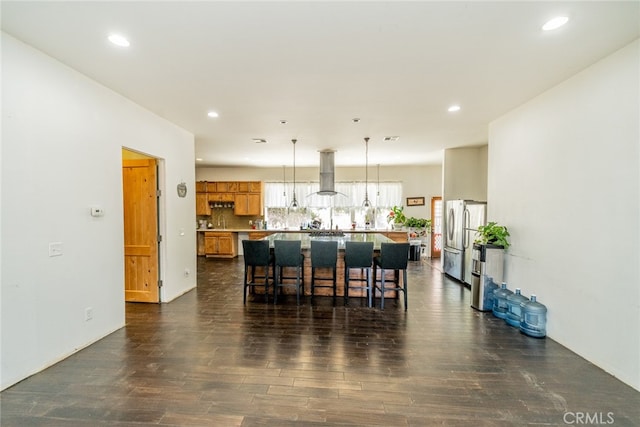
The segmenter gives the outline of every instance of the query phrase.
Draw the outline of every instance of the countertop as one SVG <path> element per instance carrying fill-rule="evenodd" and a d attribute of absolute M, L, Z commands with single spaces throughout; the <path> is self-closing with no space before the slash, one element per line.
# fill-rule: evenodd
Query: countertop
<path fill-rule="evenodd" d="M 394 243 L 392 240 L 377 232 L 356 232 L 346 233 L 342 236 L 325 236 L 311 237 L 308 232 L 299 232 L 285 233 L 277 232 L 266 237 L 262 240 L 267 240 L 270 242 L 270 246 L 273 247 L 274 240 L 300 240 L 302 249 L 309 249 L 311 244 L 311 240 L 332 241 L 338 242 L 338 250 L 345 250 L 345 242 L 373 242 L 374 246 L 374 250 L 380 250 L 381 244 L 384 243 Z"/>
<path fill-rule="evenodd" d="M 213 228 L 209 229 L 205 228 L 197 228 L 196 232 L 259 232 L 282 233 L 306 233 L 327 231 L 337 231 L 335 230 L 321 230 L 309 229 L 305 230 L 291 229 L 242 229 L 229 228 L 225 229 L 219 228 Z M 387 229 L 362 229 L 356 228 L 354 231 L 353 229 L 337 230 L 346 234 L 349 233 L 381 233 L 392 232 L 405 233 L 408 231 Z"/>

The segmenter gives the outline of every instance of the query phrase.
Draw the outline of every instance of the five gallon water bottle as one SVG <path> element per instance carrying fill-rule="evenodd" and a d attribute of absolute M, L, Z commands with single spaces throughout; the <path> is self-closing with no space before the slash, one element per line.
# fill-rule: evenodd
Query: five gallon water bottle
<path fill-rule="evenodd" d="M 526 297 L 521 294 L 521 289 L 516 287 L 515 293 L 507 297 L 507 311 L 506 315 L 505 320 L 507 324 L 514 327 L 519 328 L 521 323 L 521 303 L 528 301 Z"/>
<path fill-rule="evenodd" d="M 514 293 L 507 289 L 506 282 L 502 282 L 501 287 L 494 291 L 494 298 L 493 315 L 501 319 L 505 319 L 508 310 L 507 301 L 507 297 Z"/>
<path fill-rule="evenodd" d="M 493 281 L 493 277 L 485 276 L 485 279 L 483 295 L 484 300 L 483 301 L 483 311 L 488 311 L 493 310 L 494 304 L 494 291 L 499 287 L 497 283 Z"/>
<path fill-rule="evenodd" d="M 546 306 L 536 301 L 536 295 L 532 294 L 529 301 L 525 301 L 520 304 L 522 321 L 520 323 L 520 331 L 527 335 L 540 338 L 546 336 L 546 316 L 547 310 Z"/>

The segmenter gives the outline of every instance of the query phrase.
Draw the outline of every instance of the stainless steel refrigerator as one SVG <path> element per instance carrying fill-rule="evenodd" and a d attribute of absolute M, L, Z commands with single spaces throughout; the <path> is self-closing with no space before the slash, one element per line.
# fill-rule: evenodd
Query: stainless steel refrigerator
<path fill-rule="evenodd" d="M 486 202 L 482 202 L 469 200 L 450 200 L 445 202 L 445 234 L 443 254 L 443 267 L 446 274 L 456 279 L 471 285 L 472 281 L 472 248 L 478 226 L 486 224 Z"/>

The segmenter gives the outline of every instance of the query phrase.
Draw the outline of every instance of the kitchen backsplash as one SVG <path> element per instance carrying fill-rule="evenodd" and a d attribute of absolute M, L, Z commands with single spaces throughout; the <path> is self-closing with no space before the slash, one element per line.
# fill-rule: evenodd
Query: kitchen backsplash
<path fill-rule="evenodd" d="M 212 224 L 214 229 L 222 229 L 223 227 L 227 229 L 247 229 L 251 228 L 249 221 L 255 222 L 257 220 L 262 220 L 262 217 L 240 216 L 234 215 L 234 208 L 213 208 L 210 216 L 198 215 L 196 220 L 204 220 L 208 223 Z"/>

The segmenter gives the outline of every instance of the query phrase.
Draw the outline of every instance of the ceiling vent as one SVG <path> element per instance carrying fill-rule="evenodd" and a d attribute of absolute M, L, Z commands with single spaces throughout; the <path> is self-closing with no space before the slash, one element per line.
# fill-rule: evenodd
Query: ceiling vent
<path fill-rule="evenodd" d="M 384 143 L 385 142 L 395 142 L 399 140 L 399 136 L 387 136 L 383 138 Z"/>

